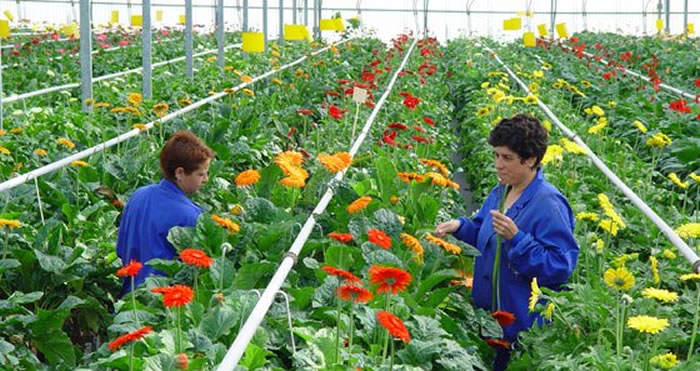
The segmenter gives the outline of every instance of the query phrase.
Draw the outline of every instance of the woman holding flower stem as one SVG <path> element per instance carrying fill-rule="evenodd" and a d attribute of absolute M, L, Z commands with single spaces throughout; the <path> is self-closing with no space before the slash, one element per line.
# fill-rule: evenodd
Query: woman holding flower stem
<path fill-rule="evenodd" d="M 530 282 L 534 277 L 543 286 L 556 290 L 567 282 L 576 265 L 578 257 L 578 246 L 573 236 L 575 221 L 568 201 L 555 187 L 545 180 L 540 165 L 547 147 L 547 131 L 536 118 L 521 114 L 502 121 L 491 131 L 488 142 L 493 146 L 495 167 L 499 178 L 499 183 L 488 196 L 478 213 L 472 218 L 463 217 L 439 224 L 436 228 L 436 233 L 439 237 L 451 232 L 457 238 L 476 247 L 482 254 L 475 260 L 472 296 L 476 306 L 488 310 L 499 309 L 515 316 L 514 323 L 504 326 L 504 335 L 506 342 L 511 344 L 515 342 L 519 332 L 530 328 L 535 322 L 544 323 L 541 315 L 529 313 Z M 494 365 L 494 370 L 504 370 L 510 357 L 508 348 L 499 348 Z M 503 211 L 499 211 L 500 195 L 504 195 Z M 500 257 L 495 257 L 499 252 L 497 241 L 500 237 L 501 241 Z"/>

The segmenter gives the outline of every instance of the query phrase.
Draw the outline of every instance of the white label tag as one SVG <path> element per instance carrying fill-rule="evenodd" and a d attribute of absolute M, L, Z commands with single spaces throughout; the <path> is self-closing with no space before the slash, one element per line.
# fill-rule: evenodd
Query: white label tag
<path fill-rule="evenodd" d="M 353 90 L 353 101 L 354 101 L 361 104 L 364 103 L 367 99 L 368 94 L 366 89 L 355 87 Z"/>

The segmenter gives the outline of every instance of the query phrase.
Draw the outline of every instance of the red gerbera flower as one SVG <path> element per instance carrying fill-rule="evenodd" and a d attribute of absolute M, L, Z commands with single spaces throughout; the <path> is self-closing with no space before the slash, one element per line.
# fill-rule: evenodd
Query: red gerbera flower
<path fill-rule="evenodd" d="M 396 145 L 396 143 L 394 140 L 396 137 L 397 136 L 397 132 L 395 131 L 391 131 L 389 134 L 385 133 L 382 138 L 382 141 L 392 146 Z"/>
<path fill-rule="evenodd" d="M 204 251 L 196 249 L 185 249 L 180 252 L 180 257 L 185 263 L 203 268 L 209 268 L 213 260 Z"/>
<path fill-rule="evenodd" d="M 337 294 L 341 299 L 350 301 L 351 300 L 357 303 L 366 303 L 373 298 L 373 294 L 368 290 L 362 287 L 353 285 L 346 285 L 348 284 L 338 287 Z"/>
<path fill-rule="evenodd" d="M 145 335 L 152 331 L 152 327 L 146 326 L 142 328 L 126 334 L 119 337 L 114 340 L 108 344 L 109 349 L 113 351 L 113 352 L 119 349 L 123 345 L 129 342 L 134 341 L 140 340 Z"/>
<path fill-rule="evenodd" d="M 412 127 L 417 131 L 423 133 L 426 131 L 421 127 L 417 125 L 413 125 Z"/>
<path fill-rule="evenodd" d="M 350 82 L 350 80 L 344 79 L 340 79 L 339 78 L 338 83 L 342 85 L 346 84 Z"/>
<path fill-rule="evenodd" d="M 309 109 L 299 109 L 298 112 L 301 115 L 308 115 L 313 113 L 313 110 Z"/>
<path fill-rule="evenodd" d="M 329 110 L 329 115 L 337 119 L 342 119 L 342 114 L 346 112 L 347 112 L 347 110 L 341 109 L 338 107 L 334 105 L 330 105 Z"/>
<path fill-rule="evenodd" d="M 609 80 L 611 78 L 611 74 L 607 72 L 603 74 L 602 77 L 605 80 Z"/>
<path fill-rule="evenodd" d="M 333 275 L 352 283 L 361 282 L 361 279 L 350 272 L 341 269 L 326 265 L 321 268 L 330 275 Z"/>
<path fill-rule="evenodd" d="M 408 92 L 402 91 L 404 92 L 401 92 L 398 94 L 404 97 L 408 97 L 412 96 L 412 94 Z"/>
<path fill-rule="evenodd" d="M 329 90 L 326 90 L 325 93 L 327 95 L 338 97 L 341 95 L 338 92 Z"/>
<path fill-rule="evenodd" d="M 410 343 L 410 334 L 408 330 L 404 324 L 399 318 L 392 314 L 388 312 L 384 311 L 379 311 L 376 316 L 378 321 L 383 327 L 387 329 L 392 336 L 405 342 L 406 343 Z"/>
<path fill-rule="evenodd" d="M 412 136 L 412 139 L 416 141 L 421 143 L 425 143 L 429 141 L 427 139 L 420 136 Z"/>
<path fill-rule="evenodd" d="M 393 122 L 386 126 L 389 128 L 403 130 L 407 129 L 407 127 L 405 124 L 397 122 Z"/>
<path fill-rule="evenodd" d="M 372 73 L 368 71 L 363 71 L 361 76 L 361 80 L 364 81 L 369 82 L 373 82 L 375 78 L 375 75 Z"/>
<path fill-rule="evenodd" d="M 510 347 L 510 342 L 504 339 L 486 339 L 485 342 L 491 346 L 498 348 L 502 348 L 506 349 Z"/>
<path fill-rule="evenodd" d="M 121 268 L 116 272 L 119 277 L 123 277 L 130 276 L 132 277 L 137 275 L 141 268 L 142 268 L 143 264 L 135 260 L 131 260 L 127 265 Z"/>
<path fill-rule="evenodd" d="M 183 306 L 190 302 L 193 298 L 194 294 L 193 290 L 189 287 L 184 285 L 176 285 L 169 287 L 156 287 L 150 291 L 154 293 L 159 293 L 163 294 L 163 302 L 164 306 L 169 308 L 174 306 L 179 307 Z"/>
<path fill-rule="evenodd" d="M 405 97 L 403 103 L 407 108 L 411 109 L 415 109 L 418 104 L 420 101 L 420 99 L 416 97 L 411 96 L 409 97 Z"/>
<path fill-rule="evenodd" d="M 349 242 L 353 240 L 353 236 L 349 233 L 344 233 L 332 232 L 328 234 L 328 237 L 332 238 L 340 242 L 345 243 Z"/>
<path fill-rule="evenodd" d="M 400 291 L 405 291 L 405 290 L 412 280 L 411 274 L 399 268 L 379 266 L 380 265 L 375 265 L 369 268 L 370 280 L 373 284 L 380 284 L 376 292 L 380 294 L 391 290 L 393 294 L 395 294 Z"/>
<path fill-rule="evenodd" d="M 377 59 L 376 59 L 372 62 L 371 62 L 370 66 L 373 67 L 374 67 L 381 63 L 381 61 Z"/>
<path fill-rule="evenodd" d="M 380 230 L 376 229 L 370 229 L 368 232 L 369 241 L 375 244 L 384 249 L 391 249 L 392 241 L 391 237 L 384 232 Z"/>
<path fill-rule="evenodd" d="M 501 310 L 491 313 L 491 316 L 496 319 L 501 327 L 509 326 L 510 325 L 514 322 L 516 318 L 515 318 L 514 314 L 506 311 L 499 311 Z"/>
<path fill-rule="evenodd" d="M 426 123 L 431 126 L 435 126 L 435 122 L 430 118 L 429 117 L 425 117 L 424 116 L 423 121 Z"/>

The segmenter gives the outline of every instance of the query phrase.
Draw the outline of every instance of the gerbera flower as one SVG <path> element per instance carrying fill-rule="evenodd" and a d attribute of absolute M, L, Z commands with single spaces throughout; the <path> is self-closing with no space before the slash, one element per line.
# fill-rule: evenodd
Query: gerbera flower
<path fill-rule="evenodd" d="M 247 83 L 249 83 L 253 81 L 253 78 L 251 76 L 247 75 L 242 75 L 240 78 L 242 82 Z"/>
<path fill-rule="evenodd" d="M 283 171 L 285 170 L 284 165 L 293 166 L 299 166 L 303 164 L 304 160 L 303 156 L 301 153 L 293 151 L 286 151 L 278 154 L 274 161 Z"/>
<path fill-rule="evenodd" d="M 119 337 L 114 340 L 108 344 L 108 348 L 112 351 L 116 351 L 123 345 L 130 342 L 140 340 L 144 336 L 152 331 L 152 327 L 146 326 L 142 328 L 126 334 Z"/>
<path fill-rule="evenodd" d="M 358 212 L 366 208 L 372 200 L 372 198 L 368 196 L 364 196 L 357 199 L 347 206 L 347 209 L 348 213 L 353 214 Z"/>
<path fill-rule="evenodd" d="M 332 232 L 328 234 L 328 237 L 332 238 L 340 242 L 345 243 L 349 242 L 353 240 L 353 235 L 349 233 L 342 233 Z"/>
<path fill-rule="evenodd" d="M 635 279 L 633 275 L 624 267 L 620 267 L 616 269 L 611 268 L 607 270 L 604 274 L 604 280 L 611 288 L 622 291 L 626 291 L 630 289 L 635 283 Z"/>
<path fill-rule="evenodd" d="M 78 167 L 87 167 L 89 164 L 87 162 L 79 160 L 76 160 L 71 162 L 71 166 Z"/>
<path fill-rule="evenodd" d="M 309 109 L 299 109 L 297 112 L 301 115 L 308 115 L 313 114 L 313 110 Z"/>
<path fill-rule="evenodd" d="M 159 293 L 163 294 L 163 302 L 164 306 L 169 308 L 174 307 L 180 307 L 185 305 L 189 303 L 193 298 L 194 294 L 193 290 L 189 287 L 184 285 L 176 285 L 169 287 L 156 287 L 150 291 L 154 293 Z"/>
<path fill-rule="evenodd" d="M 67 148 L 72 149 L 76 146 L 75 145 L 73 142 L 66 138 L 62 137 L 57 140 L 57 143 L 62 145 L 66 147 Z"/>
<path fill-rule="evenodd" d="M 156 115 L 159 119 L 166 115 L 169 108 L 169 104 L 162 102 L 153 106 L 152 110 Z"/>
<path fill-rule="evenodd" d="M 508 312 L 500 310 L 492 313 L 491 314 L 492 317 L 497 320 L 497 321 L 501 327 L 505 327 L 510 325 L 514 323 L 516 318 L 513 313 Z"/>
<path fill-rule="evenodd" d="M 412 139 L 420 143 L 425 143 L 429 141 L 429 140 L 423 137 L 415 135 L 411 137 Z"/>
<path fill-rule="evenodd" d="M 127 99 L 127 103 L 131 104 L 133 106 L 139 106 L 142 101 L 142 95 L 138 93 L 129 93 Z"/>
<path fill-rule="evenodd" d="M 328 111 L 329 115 L 337 119 L 341 120 L 342 118 L 343 113 L 347 112 L 347 110 L 343 109 L 341 109 L 338 107 L 334 105 L 330 105 Z"/>
<path fill-rule="evenodd" d="M 337 291 L 337 295 L 344 300 L 353 301 L 357 303 L 366 303 L 373 298 L 373 294 L 368 290 L 362 287 L 354 285 L 347 285 L 347 284 L 339 287 Z"/>
<path fill-rule="evenodd" d="M 435 122 L 429 117 L 425 117 L 424 116 L 423 121 L 426 123 L 431 126 L 435 126 Z"/>
<path fill-rule="evenodd" d="M 401 340 L 405 343 L 410 343 L 410 334 L 408 330 L 400 319 L 394 315 L 388 312 L 384 311 L 379 311 L 376 316 L 378 321 L 380 325 L 387 329 L 389 333 L 394 337 Z"/>
<path fill-rule="evenodd" d="M 420 103 L 420 99 L 416 97 L 412 96 L 408 96 L 404 98 L 403 102 L 404 106 L 410 109 L 415 109 L 418 104 Z"/>
<path fill-rule="evenodd" d="M 430 159 L 421 158 L 420 161 L 422 163 L 433 168 L 439 169 L 441 173 L 444 177 L 449 177 L 449 171 L 448 171 L 446 166 L 439 161 Z"/>
<path fill-rule="evenodd" d="M 660 132 L 655 134 L 651 137 L 651 138 L 647 140 L 646 145 L 652 147 L 662 148 L 671 144 L 672 144 L 672 140 L 667 136 Z"/>
<path fill-rule="evenodd" d="M 360 278 L 350 272 L 337 268 L 325 264 L 322 268 L 325 272 L 331 275 L 339 277 L 339 278 L 351 283 L 357 283 L 362 282 Z"/>
<path fill-rule="evenodd" d="M 666 303 L 678 301 L 678 294 L 674 292 L 669 291 L 669 290 L 653 288 L 654 287 L 649 287 L 642 290 L 642 295 L 647 298 L 652 298 Z"/>
<path fill-rule="evenodd" d="M 440 238 L 436 237 L 429 233 L 427 233 L 424 238 L 428 241 L 442 248 L 448 252 L 457 255 L 461 254 L 461 249 L 458 245 L 450 243 Z"/>
<path fill-rule="evenodd" d="M 664 369 L 670 369 L 676 366 L 679 362 L 675 354 L 668 352 L 670 353 L 660 354 L 655 356 L 650 359 L 650 365 L 657 367 Z"/>
<path fill-rule="evenodd" d="M 130 276 L 131 277 L 136 276 L 140 270 L 142 268 L 143 264 L 135 260 L 131 260 L 129 263 L 121 268 L 116 272 L 117 276 L 122 277 Z"/>
<path fill-rule="evenodd" d="M 502 348 L 506 349 L 510 347 L 511 343 L 508 341 L 504 339 L 485 339 L 485 342 L 489 345 L 495 348 Z"/>
<path fill-rule="evenodd" d="M 700 237 L 700 223 L 689 223 L 679 226 L 675 231 L 681 238 L 696 238 Z"/>
<path fill-rule="evenodd" d="M 213 220 L 218 224 L 223 227 L 229 231 L 229 234 L 235 234 L 239 232 L 240 230 L 240 226 L 229 218 L 222 217 L 216 216 L 218 215 L 213 214 L 211 218 Z"/>
<path fill-rule="evenodd" d="M 0 227 L 7 227 L 11 229 L 21 227 L 21 222 L 18 220 L 10 219 L 6 219 L 0 218 Z"/>
<path fill-rule="evenodd" d="M 633 316 L 628 318 L 627 326 L 638 331 L 653 334 L 655 334 L 663 330 L 670 325 L 667 319 L 653 317 L 651 316 L 642 315 L 638 316 Z"/>
<path fill-rule="evenodd" d="M 537 278 L 535 277 L 534 276 L 531 282 L 531 293 L 529 299 L 529 303 L 528 307 L 530 312 L 534 312 L 535 307 L 538 301 L 540 296 L 542 293 L 537 282 Z"/>
<path fill-rule="evenodd" d="M 293 176 L 288 176 L 281 179 L 280 182 L 282 185 L 293 188 L 301 188 L 305 186 L 305 179 L 301 177 Z"/>
<path fill-rule="evenodd" d="M 43 157 L 47 155 L 47 151 L 43 149 L 39 148 L 36 148 L 33 153 Z"/>
<path fill-rule="evenodd" d="M 552 317 L 555 307 L 554 303 L 550 302 L 549 302 L 543 312 L 543 316 L 546 320 L 551 321 L 552 319 Z"/>
<path fill-rule="evenodd" d="M 375 244 L 384 249 L 389 249 L 392 245 L 392 241 L 391 237 L 384 232 L 380 230 L 376 229 L 370 229 L 368 232 L 369 241 Z"/>
<path fill-rule="evenodd" d="M 397 172 L 397 177 L 398 177 L 404 182 L 408 183 L 414 180 L 420 183 L 424 181 L 425 180 L 425 176 L 418 174 L 414 172 Z"/>
<path fill-rule="evenodd" d="M 599 220 L 599 216 L 595 213 L 591 212 L 580 212 L 575 215 L 576 220 L 586 220 L 597 221 Z"/>
<path fill-rule="evenodd" d="M 329 172 L 336 173 L 345 169 L 351 165 L 352 161 L 349 152 L 338 152 L 338 153 L 331 155 L 324 153 L 319 154 L 317 158 L 321 163 Z"/>
<path fill-rule="evenodd" d="M 392 129 L 405 130 L 407 129 L 407 126 L 405 124 L 397 122 L 394 122 L 389 124 L 388 123 L 387 127 Z"/>
<path fill-rule="evenodd" d="M 688 181 L 682 182 L 675 172 L 671 172 L 668 176 L 669 178 L 674 184 L 683 189 L 687 189 L 688 188 L 690 184 Z"/>
<path fill-rule="evenodd" d="M 203 268 L 209 268 L 214 259 L 208 256 L 203 250 L 191 249 L 185 249 L 180 252 L 180 257 L 185 263 Z"/>
<path fill-rule="evenodd" d="M 260 175 L 258 171 L 253 169 L 252 169 L 241 172 L 235 179 L 235 184 L 240 187 L 252 185 L 257 183 L 260 179 Z"/>
<path fill-rule="evenodd" d="M 374 284 L 378 284 L 377 293 L 384 293 L 390 291 L 395 294 L 400 291 L 405 291 L 405 290 L 412 280 L 412 276 L 407 272 L 399 268 L 381 266 L 379 265 L 374 265 L 369 269 L 370 281 Z"/>
<path fill-rule="evenodd" d="M 423 256 L 424 250 L 419 240 L 415 237 L 409 234 L 405 233 L 401 233 L 400 235 L 402 243 L 409 247 L 415 254 Z"/>

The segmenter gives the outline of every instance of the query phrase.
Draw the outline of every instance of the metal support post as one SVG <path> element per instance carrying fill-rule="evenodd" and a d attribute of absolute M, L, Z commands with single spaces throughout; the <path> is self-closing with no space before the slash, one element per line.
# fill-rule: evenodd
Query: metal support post
<path fill-rule="evenodd" d="M 307 27 L 308 25 L 308 11 L 309 9 L 308 4 L 308 0 L 304 0 L 304 23 Z"/>
<path fill-rule="evenodd" d="M 223 69 L 225 63 L 224 58 L 224 42 L 225 44 L 224 35 L 224 19 L 223 15 L 224 11 L 223 2 L 225 0 L 217 0 L 216 15 L 217 47 L 218 45 L 217 63 L 219 67 Z"/>
<path fill-rule="evenodd" d="M 429 0 L 424 0 L 424 38 L 427 38 L 428 32 L 427 21 L 428 23 L 428 14 Z"/>
<path fill-rule="evenodd" d="M 293 15 L 292 19 L 292 23 L 295 24 L 297 24 L 297 0 L 292 0 L 293 4 L 293 11 L 292 15 Z"/>
<path fill-rule="evenodd" d="M 152 99 L 152 69 L 151 46 L 151 0 L 142 0 L 142 36 L 143 52 L 142 56 L 143 70 L 143 78 L 142 91 L 144 99 Z"/>
<path fill-rule="evenodd" d="M 314 0 L 313 11 L 314 15 L 313 30 L 314 38 L 316 39 L 320 39 L 320 30 L 319 26 L 320 20 L 319 18 L 320 14 L 319 8 L 318 10 L 320 4 L 320 0 Z"/>
<path fill-rule="evenodd" d="M 263 0 L 263 22 L 264 44 L 264 48 L 265 52 L 267 50 L 268 36 L 268 0 Z"/>
<path fill-rule="evenodd" d="M 279 0 L 279 44 L 283 44 L 284 38 L 283 39 L 284 18 L 284 0 Z"/>
<path fill-rule="evenodd" d="M 92 62 L 91 45 L 92 37 L 90 23 L 90 0 L 80 0 L 80 47 L 81 81 L 81 103 L 83 112 L 88 112 L 92 111 L 92 104 L 89 105 L 85 103 L 88 99 L 92 99 Z"/>
<path fill-rule="evenodd" d="M 670 0 L 666 0 L 665 18 L 666 19 L 665 23 L 665 30 L 667 34 L 670 34 Z"/>
<path fill-rule="evenodd" d="M 554 37 L 555 25 L 556 8 L 555 1 L 557 0 L 551 0 L 550 6 L 551 12 L 550 17 L 551 29 L 550 29 L 552 37 Z"/>
<path fill-rule="evenodd" d="M 131 22 L 130 21 L 132 14 L 132 7 L 131 0 L 127 0 L 127 22 Z"/>
<path fill-rule="evenodd" d="M 687 38 L 688 34 L 688 0 L 685 0 L 684 3 L 684 23 L 683 34 L 686 35 Z"/>
<path fill-rule="evenodd" d="M 243 32 L 248 32 L 248 21 L 249 23 L 248 16 L 248 0 L 243 0 Z"/>
<path fill-rule="evenodd" d="M 186 57 L 185 55 L 186 63 L 186 75 L 189 79 L 193 79 L 193 37 L 192 30 L 193 26 L 192 13 L 192 0 L 185 0 L 185 45 Z"/>

